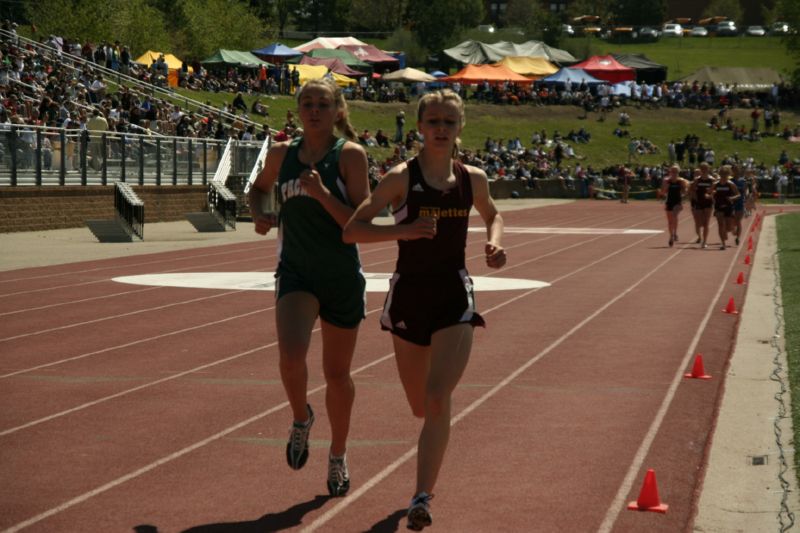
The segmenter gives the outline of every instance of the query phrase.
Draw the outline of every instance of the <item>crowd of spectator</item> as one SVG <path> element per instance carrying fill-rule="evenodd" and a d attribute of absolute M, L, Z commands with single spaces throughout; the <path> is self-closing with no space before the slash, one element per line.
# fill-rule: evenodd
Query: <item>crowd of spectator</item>
<path fill-rule="evenodd" d="M 270 133 L 266 123 L 259 129 L 242 121 L 224 119 L 225 114 L 267 117 L 270 110 L 257 97 L 248 107 L 243 95 L 290 94 L 299 84 L 298 76 L 287 64 L 275 69 L 227 69 L 212 74 L 200 64 L 184 62 L 178 72 L 179 84 L 192 89 L 230 92 L 236 96 L 218 112 L 194 113 L 143 91 L 122 86 L 112 92 L 101 73 L 91 65 L 100 65 L 152 84 L 165 85 L 170 72 L 162 55 L 148 67 L 132 61 L 129 49 L 118 42 L 93 45 L 50 36 L 44 42 L 56 52 L 51 56 L 32 46 L 20 46 L 13 37 L 0 40 L 0 125 L 40 125 L 72 129 L 171 135 L 198 138 L 264 140 Z M 630 96 L 613 94 L 609 85 L 590 86 L 585 83 L 562 86 L 504 83 L 492 85 L 485 81 L 471 89 L 458 83 L 451 86 L 467 98 L 500 104 L 579 105 L 587 115 L 597 110 L 601 119 L 614 108 L 619 108 L 619 120 L 613 135 L 629 138 L 630 115 L 622 105 L 661 105 L 703 108 L 719 107 L 707 125 L 717 131 L 729 130 L 736 139 L 756 140 L 765 135 L 778 135 L 786 139 L 800 136 L 800 131 L 781 124 L 780 104 L 797 99 L 797 93 L 789 87 L 775 85 L 763 94 L 740 90 L 735 86 L 693 83 L 651 84 L 630 82 Z M 613 183 L 619 173 L 619 168 L 595 169 L 584 165 L 574 146 L 591 142 L 591 134 L 583 128 L 566 133 L 538 131 L 533 133 L 527 148 L 520 139 L 487 139 L 482 150 L 464 150 L 463 161 L 483 168 L 492 179 L 518 179 L 535 189 L 539 180 L 557 179 L 568 189 L 579 187 L 581 194 L 589 194 L 588 182 L 603 190 L 603 175 Z M 393 138 L 382 130 L 363 130 L 358 138 L 365 146 L 394 147 L 393 155 L 380 162 L 373 161 L 369 172 L 375 181 L 391 166 L 417 152 L 422 142 L 415 130 L 404 131 L 405 116 L 399 112 Z M 691 166 L 703 161 L 717 164 L 714 149 L 691 134 L 667 144 L 664 164 L 654 167 L 638 165 L 631 167 L 638 178 L 657 187 L 667 165 L 674 162 Z M 364 77 L 349 90 L 347 97 L 383 102 L 407 101 L 409 96 L 425 90 L 425 85 L 414 85 L 408 90 Z M 646 138 L 636 137 L 628 142 L 629 167 L 642 155 L 662 153 L 660 148 Z M 739 105 L 752 109 L 750 130 L 734 123 L 728 112 Z M 274 140 L 283 140 L 301 134 L 290 111 Z M 772 178 L 783 168 L 794 177 L 798 167 L 790 160 L 775 167 L 759 166 L 760 175 Z M 72 63 L 65 52 L 88 60 L 85 64 Z M 2 29 L 14 30 L 7 22 Z"/>

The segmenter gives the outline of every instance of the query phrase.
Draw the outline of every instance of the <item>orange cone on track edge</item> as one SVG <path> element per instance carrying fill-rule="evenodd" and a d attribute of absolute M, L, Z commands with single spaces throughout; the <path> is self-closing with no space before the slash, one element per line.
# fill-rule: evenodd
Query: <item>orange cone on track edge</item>
<path fill-rule="evenodd" d="M 736 280 L 736 284 L 741 285 L 746 284 L 744 278 L 743 272 L 740 271 Z"/>
<path fill-rule="evenodd" d="M 744 261 L 744 264 L 749 265 L 751 264 L 751 259 L 749 254 L 746 254 Z"/>
<path fill-rule="evenodd" d="M 738 314 L 733 297 L 730 297 L 726 308 L 722 311 L 728 314 Z"/>
<path fill-rule="evenodd" d="M 751 235 L 748 239 L 748 246 L 747 250 L 750 251 L 754 250 L 753 249 L 753 240 Z"/>
<path fill-rule="evenodd" d="M 705 373 L 702 355 L 698 353 L 695 358 L 695 359 L 691 373 L 688 373 L 684 375 L 686 378 L 699 379 L 711 379 L 712 376 Z"/>
<path fill-rule="evenodd" d="M 637 501 L 630 502 L 627 507 L 629 510 L 648 511 L 663 513 L 667 513 L 668 505 L 661 502 L 659 496 L 656 481 L 654 469 L 648 469 L 646 476 Z"/>

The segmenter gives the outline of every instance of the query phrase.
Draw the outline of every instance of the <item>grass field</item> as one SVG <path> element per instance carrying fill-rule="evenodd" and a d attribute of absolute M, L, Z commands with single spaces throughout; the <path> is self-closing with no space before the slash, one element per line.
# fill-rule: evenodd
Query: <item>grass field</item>
<path fill-rule="evenodd" d="M 593 136 L 589 144 L 573 145 L 578 155 L 586 158 L 580 163 L 598 167 L 627 162 L 627 139 L 615 137 L 611 133 L 616 127 L 617 114 L 609 114 L 605 122 L 600 122 L 596 113 L 590 114 L 588 120 L 581 120 L 582 110 L 571 106 L 507 106 L 467 103 L 467 124 L 462 134 L 462 146 L 473 150 L 482 149 L 486 137 L 507 139 L 517 137 L 527 146 L 534 131 L 545 130 L 550 138 L 556 129 L 565 136 L 571 129 L 585 128 Z M 736 153 L 743 157 L 751 156 L 758 162 L 774 164 L 784 148 L 791 154 L 800 155 L 800 147 L 775 137 L 768 137 L 759 142 L 733 141 L 730 133 L 713 131 L 705 125 L 715 111 L 678 110 L 666 108 L 662 110 L 639 109 L 627 107 L 633 125 L 626 127 L 632 136 L 645 137 L 660 147 L 661 154 L 641 157 L 641 163 L 656 164 L 666 161 L 666 147 L 670 140 L 682 138 L 688 133 L 696 134 L 704 144 L 713 146 L 719 161 L 724 155 Z M 357 130 L 369 129 L 373 134 L 379 128 L 391 136 L 394 132 L 395 114 L 402 109 L 406 114 L 406 129 L 415 127 L 416 104 L 386 104 L 354 101 L 349 102 L 351 121 Z M 287 110 L 296 110 L 294 98 L 281 96 L 261 100 L 270 106 L 270 116 L 267 120 L 271 127 L 279 129 L 283 127 Z M 209 101 L 218 106 L 233 100 L 234 95 L 229 93 L 202 93 L 190 91 L 180 91 L 187 96 L 202 101 Z M 730 112 L 736 123 L 749 126 L 749 110 L 737 109 Z M 800 123 L 800 113 L 784 111 L 782 122 L 791 126 Z M 385 157 L 387 149 L 370 149 L 376 157 Z M 246 100 L 249 106 L 256 96 L 246 96 Z"/>
<path fill-rule="evenodd" d="M 668 80 L 676 80 L 688 76 L 703 66 L 730 67 L 771 67 L 784 76 L 798 66 L 786 50 L 780 37 L 699 37 L 663 38 L 653 43 L 617 44 L 593 36 L 562 39 L 558 47 L 568 51 L 580 61 L 592 55 L 604 55 L 618 53 L 636 53 L 643 54 L 654 61 L 668 67 Z M 507 32 L 500 32 L 493 34 L 471 31 L 463 37 L 490 43 L 506 40 L 519 43 L 525 41 L 523 37 Z M 385 40 L 365 40 L 382 49 L 391 48 Z M 287 46 L 298 46 L 305 41 L 283 40 Z M 455 46 L 459 42 L 454 42 L 448 46 Z"/>
<path fill-rule="evenodd" d="M 800 389 L 800 271 L 797 267 L 800 263 L 800 213 L 781 215 L 777 219 L 777 225 L 783 311 L 784 336 L 789 375 L 789 386 L 791 393 L 793 426 L 794 430 L 794 443 L 800 442 L 800 434 Z M 795 450 L 795 464 L 800 464 L 800 450 Z"/>

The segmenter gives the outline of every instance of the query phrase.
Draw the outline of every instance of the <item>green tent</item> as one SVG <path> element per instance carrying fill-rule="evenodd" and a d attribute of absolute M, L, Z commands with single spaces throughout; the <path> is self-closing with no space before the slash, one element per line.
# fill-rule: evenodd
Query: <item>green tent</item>
<path fill-rule="evenodd" d="M 204 65 L 215 66 L 226 65 L 253 68 L 263 65 L 272 66 L 271 64 L 260 59 L 249 51 L 240 51 L 219 49 L 211 56 L 200 63 Z"/>

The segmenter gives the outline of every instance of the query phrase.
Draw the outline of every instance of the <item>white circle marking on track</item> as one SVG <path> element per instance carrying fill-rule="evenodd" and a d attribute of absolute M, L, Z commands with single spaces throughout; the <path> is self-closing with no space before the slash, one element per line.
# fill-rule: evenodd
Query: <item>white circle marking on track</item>
<path fill-rule="evenodd" d="M 185 273 L 151 274 L 143 275 L 125 276 L 113 278 L 115 282 L 139 285 L 184 288 L 232 290 L 252 290 L 273 291 L 275 287 L 274 272 L 189 272 Z M 525 290 L 548 287 L 549 283 L 536 280 L 509 278 L 472 276 L 475 291 Z M 393 274 L 385 273 L 365 273 L 367 292 L 387 292 L 389 288 L 389 280 Z"/>

